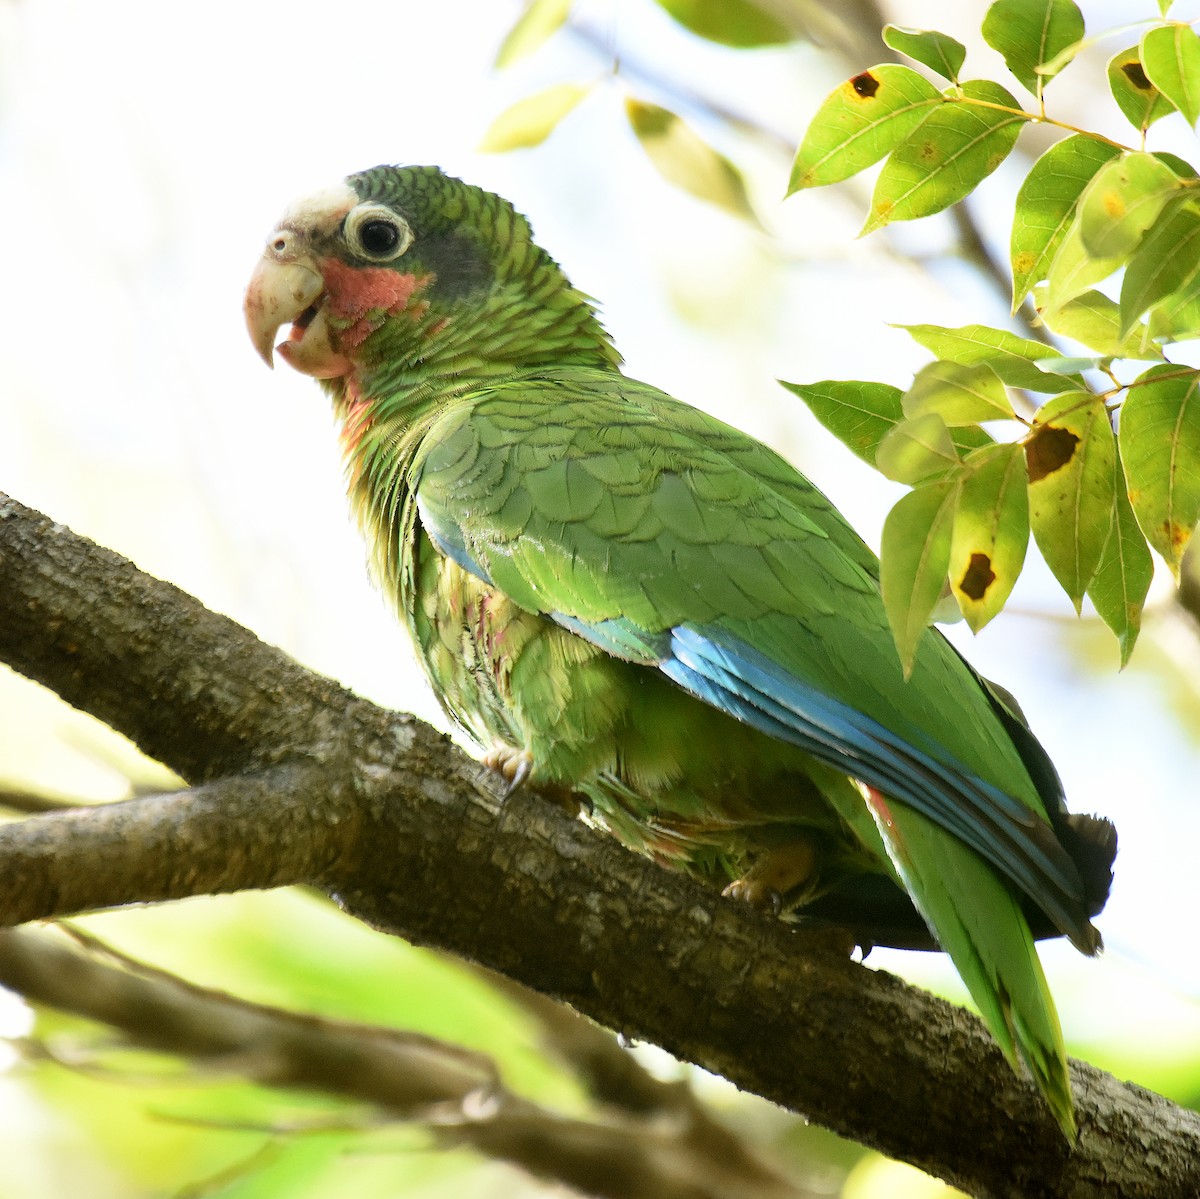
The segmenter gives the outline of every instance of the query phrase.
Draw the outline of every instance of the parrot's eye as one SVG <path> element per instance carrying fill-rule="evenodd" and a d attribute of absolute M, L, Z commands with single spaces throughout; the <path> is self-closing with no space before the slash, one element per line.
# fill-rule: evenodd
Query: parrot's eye
<path fill-rule="evenodd" d="M 390 261 L 397 258 L 407 250 L 413 239 L 412 231 L 404 220 L 383 205 L 367 204 L 355 209 L 347 216 L 345 224 L 345 235 L 350 247 L 363 256 L 378 261 Z"/>

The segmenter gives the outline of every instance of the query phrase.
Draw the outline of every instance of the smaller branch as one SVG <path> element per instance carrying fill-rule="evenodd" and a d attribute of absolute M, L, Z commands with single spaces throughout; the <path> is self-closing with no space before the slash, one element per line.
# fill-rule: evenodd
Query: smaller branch
<path fill-rule="evenodd" d="M 60 797 L 22 789 L 4 788 L 0 790 L 0 807 L 19 813 L 30 815 L 96 806 L 72 798 Z"/>
<path fill-rule="evenodd" d="M 311 820 L 312 808 L 332 808 L 336 803 L 327 777 L 314 768 L 287 765 L 256 775 L 224 779 L 193 789 L 70 810 L 45 812 L 0 827 L 0 858 L 5 864 L 6 887 L 0 907 L 0 923 L 10 924 L 124 904 L 320 881 L 356 828 L 349 805 L 345 819 Z"/>
<path fill-rule="evenodd" d="M 537 1020 L 545 1047 L 574 1071 L 595 1099 L 637 1117 L 669 1115 L 678 1123 L 680 1137 L 689 1144 L 698 1161 L 707 1161 L 713 1170 L 734 1170 L 766 1187 L 786 1185 L 780 1175 L 748 1144 L 713 1116 L 685 1080 L 666 1081 L 653 1076 L 612 1034 L 564 1004 L 503 976 L 476 966 L 478 975 Z"/>
<path fill-rule="evenodd" d="M 503 1087 L 491 1058 L 417 1034 L 284 1011 L 204 988 L 140 964 L 73 928 L 70 933 L 86 952 L 67 947 L 48 935 L 19 929 L 0 933 L 0 982 L 33 1000 L 114 1026 L 135 1044 L 200 1060 L 207 1069 L 239 1075 L 266 1086 L 317 1091 L 381 1108 L 387 1117 L 424 1125 L 443 1143 L 466 1146 L 603 1199 L 803 1199 L 803 1192 L 761 1164 L 747 1174 L 742 1158 L 710 1159 L 698 1152 L 691 1126 L 676 1119 L 623 1118 L 593 1121 L 562 1117 L 516 1096 Z"/>

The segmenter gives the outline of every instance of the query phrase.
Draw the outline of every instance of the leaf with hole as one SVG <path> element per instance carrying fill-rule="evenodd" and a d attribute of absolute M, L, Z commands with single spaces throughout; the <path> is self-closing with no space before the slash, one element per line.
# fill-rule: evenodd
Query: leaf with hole
<path fill-rule="evenodd" d="M 1116 458 L 1116 444 L 1106 407 L 1100 397 L 1090 392 L 1075 392 L 1055 397 L 1040 410 L 1024 444 L 1028 477 L 1030 523 L 1041 554 L 1077 609 L 1098 567 L 1112 522 L 1112 481 Z"/>
<path fill-rule="evenodd" d="M 1083 38 L 1085 30 L 1083 15 L 1073 0 L 995 0 L 984 17 L 982 32 L 987 44 L 1002 54 L 1010 71 L 1030 91 L 1039 97 L 1050 77 L 1037 69 L 1049 63 Z"/>
<path fill-rule="evenodd" d="M 977 633 L 1002 609 L 1022 569 L 1029 536 L 1028 494 L 1025 459 L 1021 445 L 1012 443 L 982 449 L 966 458 L 954 522 L 948 570 L 951 589 L 970 628 Z"/>
<path fill-rule="evenodd" d="M 886 517 L 881 538 L 881 586 L 885 608 L 906 676 L 911 672 L 917 645 L 929 622 L 944 588 L 950 557 L 952 531 L 959 485 L 952 481 L 940 481 L 918 487 L 900 499 Z"/>
<path fill-rule="evenodd" d="M 880 64 L 845 81 L 826 98 L 811 121 L 793 163 L 787 195 L 809 187 L 824 186 L 845 180 L 879 161 L 905 139 L 934 110 L 946 102 L 943 96 L 925 77 L 908 67 L 896 64 Z"/>
<path fill-rule="evenodd" d="M 1149 80 L 1184 116 L 1193 127 L 1200 118 L 1200 39 L 1189 26 L 1182 24 L 1170 24 L 1152 29 L 1145 34 L 1139 48 L 1139 56 L 1145 73 Z"/>
<path fill-rule="evenodd" d="M 958 95 L 949 95 L 888 157 L 876 183 L 869 216 L 861 232 L 866 234 L 894 221 L 918 219 L 941 211 L 965 197 L 1006 159 L 1028 117 L 1006 89 L 986 79 L 964 82 Z"/>
<path fill-rule="evenodd" d="M 889 24 L 884 26 L 882 35 L 885 43 L 891 48 L 906 55 L 953 82 L 957 80 L 965 58 L 966 50 L 964 45 L 949 35 L 935 31 L 912 29 Z"/>
<path fill-rule="evenodd" d="M 1121 411 L 1119 439 L 1129 497 L 1139 524 L 1151 546 L 1161 554 L 1178 578 L 1181 561 L 1200 515 L 1200 371 L 1163 363 L 1149 369 L 1131 385 Z"/>
<path fill-rule="evenodd" d="M 1134 127 L 1143 131 L 1156 121 L 1177 110 L 1150 80 L 1141 61 L 1138 47 L 1134 46 L 1113 56 L 1108 65 L 1107 72 L 1110 89 L 1121 111 Z"/>

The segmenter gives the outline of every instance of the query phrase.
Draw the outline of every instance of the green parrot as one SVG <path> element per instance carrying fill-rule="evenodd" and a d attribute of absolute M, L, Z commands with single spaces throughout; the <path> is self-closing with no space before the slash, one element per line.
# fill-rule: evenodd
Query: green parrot
<path fill-rule="evenodd" d="M 353 507 L 369 544 L 374 576 L 405 622 L 427 676 L 449 715 L 486 750 L 485 760 L 510 780 L 581 797 L 594 819 L 631 848 L 724 886 L 726 894 L 788 914 L 802 913 L 850 930 L 859 942 L 948 952 L 1009 1062 L 1023 1058 L 1068 1139 L 1074 1136 L 1073 1107 L 1059 1022 L 1034 946 L 1034 936 L 1063 935 L 1087 955 L 1102 944 L 1090 920 L 1106 902 L 1117 838 L 1107 820 L 1068 814 L 1057 774 L 1009 695 L 982 679 L 936 630 L 926 630 L 906 680 L 884 613 L 876 558 L 822 494 L 782 458 L 749 436 L 622 373 L 621 360 L 587 296 L 576 290 L 508 201 L 426 166 L 376 166 L 292 207 L 271 234 L 246 294 L 246 320 L 257 351 L 318 379 L 334 402 Z"/>

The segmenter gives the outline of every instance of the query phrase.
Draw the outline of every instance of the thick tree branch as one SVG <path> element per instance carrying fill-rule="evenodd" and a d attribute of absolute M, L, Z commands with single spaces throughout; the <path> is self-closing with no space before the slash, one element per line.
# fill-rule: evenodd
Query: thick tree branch
<path fill-rule="evenodd" d="M 1066 1146 L 1030 1084 L 1013 1077 L 979 1021 L 964 1011 L 836 955 L 819 935 L 789 929 L 630 854 L 535 795 L 517 794 L 502 803 L 494 784 L 448 742 L 414 720 L 382 711 L 305 670 L 183 594 L 11 501 L 0 501 L 0 657 L 132 736 L 148 752 L 194 782 L 292 767 L 321 774 L 325 801 L 285 815 L 287 789 L 262 796 L 261 819 L 299 829 L 311 808 L 307 845 L 283 875 L 307 860 L 312 882 L 336 894 L 348 911 L 413 941 L 445 948 L 562 999 L 609 1027 L 660 1045 L 846 1135 L 916 1164 L 979 1196 L 1192 1198 L 1200 1188 L 1200 1116 L 1079 1062 L 1072 1065 L 1081 1135 L 1074 1153 Z M 20 895 L 39 880 L 19 856 L 53 814 L 10 827 L 0 854 L 0 919 L 35 916 Z M 245 836 L 253 800 L 209 806 L 213 844 Z M 157 839 L 163 878 L 186 879 L 190 840 Z M 273 851 L 245 858 L 241 885 L 276 885 L 281 873 Z M 158 799 L 165 821 L 189 807 Z"/>

